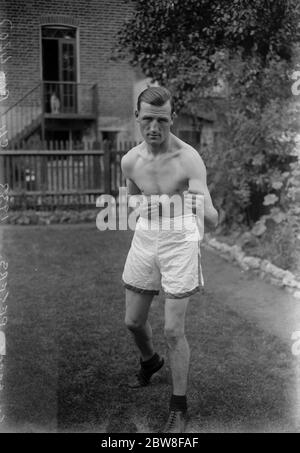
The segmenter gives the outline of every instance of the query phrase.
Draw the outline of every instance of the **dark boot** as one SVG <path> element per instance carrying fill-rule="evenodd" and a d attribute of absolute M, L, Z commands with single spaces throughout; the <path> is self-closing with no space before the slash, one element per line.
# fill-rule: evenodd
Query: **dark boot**
<path fill-rule="evenodd" d="M 151 366 L 145 366 L 144 362 L 140 359 L 140 369 L 133 378 L 127 385 L 131 388 L 137 388 L 144 387 L 150 384 L 150 380 L 153 374 L 160 370 L 164 364 L 164 359 L 158 356 L 160 355 L 156 354 L 153 357 L 153 363 L 151 363 Z"/>

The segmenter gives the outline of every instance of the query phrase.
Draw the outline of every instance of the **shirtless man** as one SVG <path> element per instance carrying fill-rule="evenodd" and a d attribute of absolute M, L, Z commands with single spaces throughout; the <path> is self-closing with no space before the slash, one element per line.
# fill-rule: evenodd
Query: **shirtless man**
<path fill-rule="evenodd" d="M 186 311 L 190 296 L 199 290 L 199 234 L 193 213 L 187 220 L 189 227 L 161 229 L 164 218 L 162 203 L 150 203 L 154 195 L 172 196 L 176 194 L 185 199 L 195 213 L 198 198 L 190 194 L 202 194 L 200 198 L 204 203 L 204 228 L 211 230 L 215 228 L 218 222 L 218 214 L 212 203 L 206 181 L 206 168 L 198 152 L 169 131 L 174 119 L 171 93 L 163 87 L 150 87 L 143 91 L 138 98 L 136 116 L 144 141 L 132 149 L 122 158 L 121 167 L 126 178 L 129 196 L 140 200 L 140 214 L 123 273 L 123 280 L 126 290 L 126 309 L 125 324 L 132 334 L 140 353 L 140 369 L 133 381 L 128 384 L 132 389 L 149 385 L 151 376 L 163 366 L 164 360 L 154 351 L 151 327 L 147 319 L 150 306 L 154 296 L 158 294 L 161 285 L 165 294 L 165 334 L 172 377 L 173 391 L 170 401 L 170 411 L 168 420 L 163 432 L 180 433 L 185 431 L 187 408 L 187 389 L 190 353 L 184 331 Z M 168 214 L 172 221 L 182 220 L 184 214 L 175 207 Z M 159 228 L 149 228 L 149 223 L 156 224 Z"/>

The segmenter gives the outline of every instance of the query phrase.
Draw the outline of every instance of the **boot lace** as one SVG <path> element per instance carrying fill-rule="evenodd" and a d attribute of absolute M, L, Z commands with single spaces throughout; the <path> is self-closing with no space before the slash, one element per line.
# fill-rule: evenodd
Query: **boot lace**
<path fill-rule="evenodd" d="M 176 421 L 177 416 L 177 412 L 175 411 L 171 411 L 169 416 L 165 430 L 167 431 L 171 430 L 174 426 Z"/>

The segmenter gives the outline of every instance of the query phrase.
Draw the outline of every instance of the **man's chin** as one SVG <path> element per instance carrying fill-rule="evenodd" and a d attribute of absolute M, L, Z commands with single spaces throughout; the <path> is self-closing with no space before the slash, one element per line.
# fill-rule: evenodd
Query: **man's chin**
<path fill-rule="evenodd" d="M 147 143 L 152 144 L 156 144 L 158 145 L 162 143 L 161 137 L 147 137 L 146 139 Z"/>

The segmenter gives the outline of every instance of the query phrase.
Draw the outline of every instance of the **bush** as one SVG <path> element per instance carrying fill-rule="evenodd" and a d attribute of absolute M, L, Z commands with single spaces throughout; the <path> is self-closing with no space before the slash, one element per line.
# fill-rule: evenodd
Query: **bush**
<path fill-rule="evenodd" d="M 117 55 L 126 56 L 132 65 L 141 67 L 145 75 L 170 88 L 174 95 L 178 113 L 182 107 L 196 115 L 200 104 L 205 104 L 205 109 L 214 109 L 222 126 L 221 143 L 204 156 L 213 200 L 220 212 L 223 225 L 230 231 L 234 228 L 256 228 L 267 256 L 273 254 L 275 260 L 282 260 L 285 267 L 291 265 L 288 256 L 296 247 L 297 236 L 296 219 L 299 214 L 295 212 L 291 198 L 293 180 L 291 164 L 298 124 L 297 113 L 291 104 L 292 45 L 299 42 L 299 4 L 296 0 L 254 1 L 237 0 L 226 2 L 219 0 L 192 0 L 188 2 L 173 1 L 136 0 L 134 16 L 126 21 L 118 35 Z M 221 100 L 211 95 L 219 80 L 225 88 Z M 285 244 L 286 249 L 281 248 L 280 242 Z"/>

